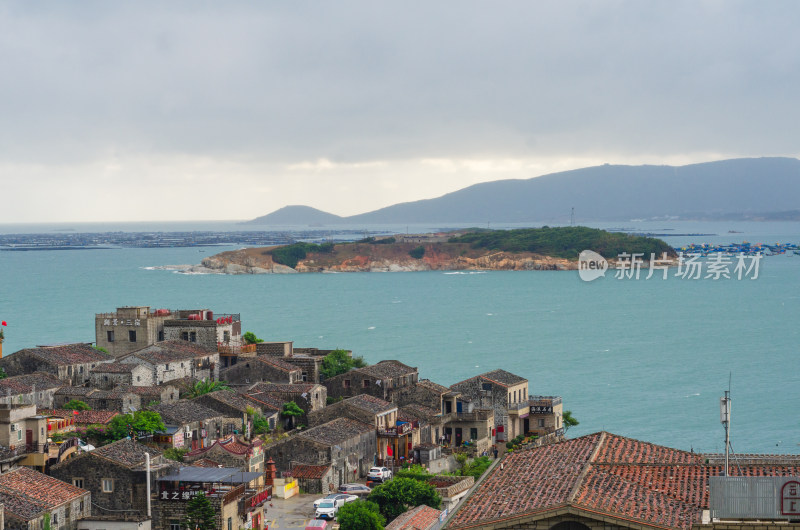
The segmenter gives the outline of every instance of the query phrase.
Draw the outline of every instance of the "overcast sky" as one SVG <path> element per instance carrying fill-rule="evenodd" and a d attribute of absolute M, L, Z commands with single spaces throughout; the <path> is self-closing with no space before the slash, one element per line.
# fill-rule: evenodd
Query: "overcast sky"
<path fill-rule="evenodd" d="M 362 2 L 1 2 L 0 6 L 0 222 L 44 222 L 250 219 L 289 204 L 305 204 L 345 216 L 400 202 L 434 197 L 481 181 L 527 177 L 604 163 L 677 165 L 735 157 L 800 155 L 800 1 L 674 1 Z"/>

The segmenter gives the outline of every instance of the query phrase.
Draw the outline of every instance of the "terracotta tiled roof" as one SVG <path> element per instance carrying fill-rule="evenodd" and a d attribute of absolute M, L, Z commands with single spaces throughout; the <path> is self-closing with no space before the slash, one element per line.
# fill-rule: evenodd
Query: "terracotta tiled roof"
<path fill-rule="evenodd" d="M 105 424 L 109 422 L 119 413 L 115 411 L 95 410 L 78 411 L 75 415 L 76 411 L 64 409 L 39 409 L 38 414 L 45 416 L 52 416 L 60 418 L 73 418 L 76 424 Z"/>
<path fill-rule="evenodd" d="M 421 505 L 411 509 L 399 516 L 384 528 L 387 530 L 427 530 L 437 523 L 442 512 L 434 508 L 425 505 Z"/>
<path fill-rule="evenodd" d="M 252 407 L 252 403 L 244 397 L 233 390 L 218 390 L 204 395 L 195 399 L 213 400 L 237 409 L 243 412 L 247 409 L 248 406 Z"/>
<path fill-rule="evenodd" d="M 496 466 L 472 494 L 463 503 L 451 522 L 452 527 L 477 528 L 497 519 L 507 520 L 568 505 L 607 517 L 616 518 L 644 525 L 685 530 L 700 522 L 702 511 L 708 508 L 708 477 L 722 475 L 721 466 L 706 463 L 707 456 L 656 445 L 603 432 L 543 447 L 514 452 L 503 459 L 503 468 Z M 777 464 L 768 461 L 762 464 L 741 465 L 731 469 L 731 475 L 754 476 L 796 476 L 800 471 L 800 459 L 783 458 L 788 464 Z"/>
<path fill-rule="evenodd" d="M 408 414 L 426 422 L 431 422 L 440 412 L 432 408 L 417 404 L 410 404 L 404 406 L 399 409 L 399 414 Z"/>
<path fill-rule="evenodd" d="M 100 351 L 95 349 L 89 343 L 78 343 L 74 344 L 70 344 L 50 346 L 42 346 L 20 350 L 12 355 L 23 354 L 31 355 L 49 364 L 56 365 L 64 365 L 81 364 L 113 360 L 112 357 Z"/>
<path fill-rule="evenodd" d="M 144 464 L 145 460 L 145 453 L 151 454 L 151 459 L 162 454 L 160 450 L 151 447 L 145 446 L 133 440 L 128 439 L 124 439 L 119 441 L 100 447 L 91 452 L 85 454 L 99 456 L 105 458 L 128 468 L 135 468 Z"/>
<path fill-rule="evenodd" d="M 271 394 L 257 393 L 251 394 L 242 394 L 242 397 L 250 402 L 255 406 L 261 407 L 266 412 L 267 410 L 275 412 L 280 412 L 282 409 L 284 401 L 275 397 Z"/>
<path fill-rule="evenodd" d="M 343 400 L 341 404 L 345 404 L 376 414 L 386 412 L 397 408 L 397 406 L 382 399 L 366 394 L 359 394 L 350 398 Z"/>
<path fill-rule="evenodd" d="M 209 452 L 212 449 L 217 446 L 232 454 L 239 455 L 246 455 L 252 451 L 253 447 L 262 444 L 247 444 L 240 441 L 235 436 L 231 435 L 230 437 L 223 439 L 217 439 L 210 445 L 204 448 L 200 448 L 187 453 L 187 456 L 195 456 Z"/>
<path fill-rule="evenodd" d="M 309 429 L 296 436 L 329 446 L 339 444 L 363 433 L 371 431 L 375 432 L 375 427 L 349 418 L 344 418 L 340 417 L 324 424 Z"/>
<path fill-rule="evenodd" d="M 301 464 L 299 465 L 295 465 L 291 470 L 291 475 L 293 478 L 312 479 L 322 479 L 330 470 L 330 465 L 309 465 Z"/>
<path fill-rule="evenodd" d="M 72 485 L 25 467 L 21 467 L 0 475 L 0 501 L 4 506 L 7 519 L 10 514 L 27 522 L 42 513 L 87 494 L 89 491 Z"/>
<path fill-rule="evenodd" d="M 417 382 L 417 386 L 426 388 L 436 393 L 443 394 L 451 393 L 451 389 L 427 379 L 422 379 Z"/>
<path fill-rule="evenodd" d="M 415 374 L 418 372 L 417 368 L 409 366 L 397 360 L 384 360 L 372 365 L 357 370 L 380 379 L 391 379 L 407 375 Z"/>
<path fill-rule="evenodd" d="M 0 380 L 0 393 L 6 394 L 6 389 L 16 388 L 20 392 L 26 393 L 32 391 L 34 386 L 37 391 L 64 387 L 66 383 L 52 375 L 40 372 L 10 377 Z"/>
<path fill-rule="evenodd" d="M 186 341 L 162 341 L 133 352 L 126 357 L 135 356 L 153 365 L 162 364 L 212 355 L 218 352 L 214 349 L 207 348 L 199 344 Z"/>
<path fill-rule="evenodd" d="M 125 386 L 120 386 L 115 388 L 123 392 L 130 393 L 142 396 L 160 396 L 166 390 L 173 390 L 177 392 L 177 388 L 171 385 L 149 386 L 144 386 L 129 385 Z"/>

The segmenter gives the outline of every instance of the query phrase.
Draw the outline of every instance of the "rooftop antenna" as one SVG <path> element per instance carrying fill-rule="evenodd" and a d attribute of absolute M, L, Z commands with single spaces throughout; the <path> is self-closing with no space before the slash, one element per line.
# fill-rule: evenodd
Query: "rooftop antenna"
<path fill-rule="evenodd" d="M 571 215 L 570 226 L 574 226 L 574 207 L 572 207 L 571 210 Z"/>
<path fill-rule="evenodd" d="M 729 476 L 729 462 L 730 440 L 730 427 L 731 405 L 730 391 L 731 385 L 731 375 L 729 372 L 729 389 L 724 392 L 724 397 L 720 398 L 720 420 L 725 430 L 725 467 L 724 476 Z"/>

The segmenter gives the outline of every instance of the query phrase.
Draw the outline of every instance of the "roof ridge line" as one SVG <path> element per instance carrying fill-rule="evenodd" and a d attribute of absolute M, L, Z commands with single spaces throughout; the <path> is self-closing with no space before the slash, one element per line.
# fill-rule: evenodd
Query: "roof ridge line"
<path fill-rule="evenodd" d="M 606 439 L 606 432 L 601 430 L 598 442 L 589 458 L 584 465 L 574 485 L 567 498 L 566 503 L 570 505 L 572 504 L 589 470 Z"/>

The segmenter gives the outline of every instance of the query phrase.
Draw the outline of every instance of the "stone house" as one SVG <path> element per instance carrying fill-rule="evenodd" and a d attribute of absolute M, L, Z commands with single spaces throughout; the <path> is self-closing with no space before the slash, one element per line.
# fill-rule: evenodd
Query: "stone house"
<path fill-rule="evenodd" d="M 90 370 L 89 377 L 89 386 L 100 389 L 109 390 L 117 386 L 152 386 L 154 383 L 152 370 L 146 364 L 139 364 L 116 362 L 102 364 Z"/>
<path fill-rule="evenodd" d="M 284 478 L 290 477 L 297 480 L 300 489 L 308 493 L 315 494 L 324 495 L 335 492 L 336 488 L 331 488 L 330 485 L 335 484 L 334 471 L 332 465 L 312 465 L 300 464 L 295 466 L 290 470 L 283 473 Z"/>
<path fill-rule="evenodd" d="M 236 468 L 208 468 L 191 466 L 179 468 L 171 474 L 157 479 L 156 500 L 153 507 L 153 513 L 160 522 L 159 529 L 183 528 L 187 503 L 196 492 L 202 492 L 210 502 L 216 517 L 215 528 L 222 530 L 235 530 L 241 528 L 261 529 L 265 523 L 265 507 L 272 494 L 272 486 L 264 473 L 244 472 Z"/>
<path fill-rule="evenodd" d="M 93 348 L 88 342 L 62 345 L 42 346 L 20 350 L 13 354 L 0 359 L 0 366 L 8 376 L 15 376 L 37 372 L 43 372 L 54 375 L 59 379 L 71 385 L 82 385 L 89 380 L 89 371 L 100 364 L 113 361 L 113 357 Z"/>
<path fill-rule="evenodd" d="M 79 519 L 90 515 L 92 499 L 90 491 L 62 481 L 31 469 L 22 467 L 0 475 L 0 504 L 4 506 L 3 515 L 5 529 L 14 529 L 37 530 L 45 527 L 45 519 L 49 518 L 51 528 L 75 530 Z"/>
<path fill-rule="evenodd" d="M 240 417 L 245 421 L 251 421 L 247 414 L 248 407 L 262 414 L 267 421 L 271 430 L 275 428 L 279 420 L 279 409 L 264 403 L 247 399 L 242 395 L 232 390 L 219 390 L 201 396 L 192 400 L 209 408 L 217 411 L 223 414 L 227 417 Z"/>
<path fill-rule="evenodd" d="M 42 468 L 45 464 L 43 451 L 49 435 L 47 418 L 38 413 L 36 405 L 16 404 L 0 404 L 0 446 L 29 454 L 21 464 Z M 39 456 L 38 460 L 35 456 Z"/>
<path fill-rule="evenodd" d="M 80 453 L 51 467 L 50 473 L 53 477 L 72 485 L 89 490 L 92 494 L 93 514 L 98 515 L 125 511 L 145 515 L 147 508 L 146 453 L 150 454 L 151 481 L 168 473 L 174 463 L 163 458 L 161 451 L 141 444 L 134 440 L 124 439 L 89 451 Z M 151 491 L 156 491 L 154 481 L 151 485 Z"/>
<path fill-rule="evenodd" d="M 525 425 L 523 420 L 527 418 L 523 409 L 529 407 L 528 380 L 504 370 L 500 369 L 482 374 L 452 385 L 450 388 L 459 392 L 471 401 L 476 408 L 493 410 L 497 442 L 503 442 L 525 433 Z"/>
<path fill-rule="evenodd" d="M 456 391 L 427 379 L 422 379 L 413 384 L 396 390 L 393 394 L 393 402 L 402 407 L 411 404 L 417 404 L 446 413 L 454 411 L 445 409 L 451 398 L 459 396 L 460 392 Z"/>
<path fill-rule="evenodd" d="M 387 401 L 393 401 L 393 394 L 417 383 L 418 379 L 418 369 L 404 364 L 395 360 L 386 360 L 363 368 L 355 368 L 346 373 L 325 380 L 321 383 L 327 388 L 327 395 L 336 398 L 346 398 L 361 394 L 368 394 Z"/>
<path fill-rule="evenodd" d="M 454 406 L 455 412 L 444 415 L 445 424 L 443 432 L 445 443 L 459 447 L 466 441 L 474 453 L 480 453 L 491 448 L 494 443 L 493 433 L 497 431 L 494 422 L 495 417 L 494 410 L 487 408 L 479 408 L 469 398 L 459 397 Z"/>
<path fill-rule="evenodd" d="M 185 378 L 217 380 L 219 375 L 219 355 L 216 348 L 209 348 L 199 344 L 183 341 L 166 341 L 154 344 L 121 357 L 118 362 L 124 363 L 145 365 L 150 371 L 152 384 L 159 385 L 174 380 Z"/>
<path fill-rule="evenodd" d="M 265 458 L 270 458 L 275 461 L 278 471 L 287 471 L 300 464 L 313 465 L 330 465 L 332 469 L 332 481 L 335 490 L 341 484 L 351 482 L 367 475 L 377 453 L 377 433 L 374 424 L 367 424 L 348 418 L 337 418 L 337 419 L 309 429 L 277 443 L 265 449 Z"/>
<path fill-rule="evenodd" d="M 361 394 L 330 405 L 321 410 L 309 413 L 309 424 L 313 426 L 320 425 L 339 417 L 351 418 L 360 422 L 373 425 L 377 434 L 377 448 L 378 458 L 382 461 L 402 458 L 407 460 L 412 454 L 412 447 L 420 443 L 419 423 L 417 419 L 400 418 L 398 414 L 398 407 L 391 403 L 367 394 Z"/>
<path fill-rule="evenodd" d="M 89 404 L 90 397 L 101 391 L 97 389 L 86 387 L 65 386 L 56 390 L 53 394 L 53 401 L 52 406 L 46 408 L 52 408 L 59 409 L 63 408 L 66 403 L 73 400 L 78 400 Z"/>
<path fill-rule="evenodd" d="M 300 424 L 308 424 L 308 413 L 325 408 L 327 397 L 326 388 L 321 385 L 310 383 L 288 384 L 256 383 L 242 391 L 250 398 L 261 400 L 265 397 L 283 404 L 293 401 L 306 413 L 297 420 Z M 266 405 L 271 400 L 262 400 Z"/>
<path fill-rule="evenodd" d="M 194 450 L 208 446 L 217 438 L 229 436 L 235 431 L 242 432 L 243 423 L 241 415 L 231 417 L 193 401 L 181 400 L 171 404 L 162 403 L 149 409 L 159 413 L 166 427 L 180 427 L 184 434 L 184 447 Z"/>
<path fill-rule="evenodd" d="M 277 357 L 265 355 L 256 357 L 242 358 L 236 364 L 221 371 L 220 378 L 232 385 L 247 385 L 259 382 L 284 383 L 291 384 L 303 381 L 301 369 Z"/>
<path fill-rule="evenodd" d="M 209 349 L 217 349 L 218 345 L 241 344 L 242 340 L 241 320 L 239 314 L 215 314 L 207 309 L 199 309 L 195 310 L 177 310 L 172 317 L 164 322 L 164 336 L 166 341 L 181 341 L 195 343 Z"/>
<path fill-rule="evenodd" d="M 250 443 L 246 443 L 233 434 L 225 438 L 216 439 L 210 446 L 191 451 L 184 456 L 184 461 L 188 464 L 201 460 L 209 460 L 228 468 L 237 468 L 243 471 L 257 472 L 262 473 L 264 469 L 264 454 L 261 440 L 257 438 Z"/>
<path fill-rule="evenodd" d="M 17 403 L 33 404 L 41 408 L 52 408 L 54 401 L 54 394 L 59 389 L 66 386 L 65 382 L 50 374 L 39 372 L 10 377 L 0 380 L 0 403 L 12 404 Z"/>

